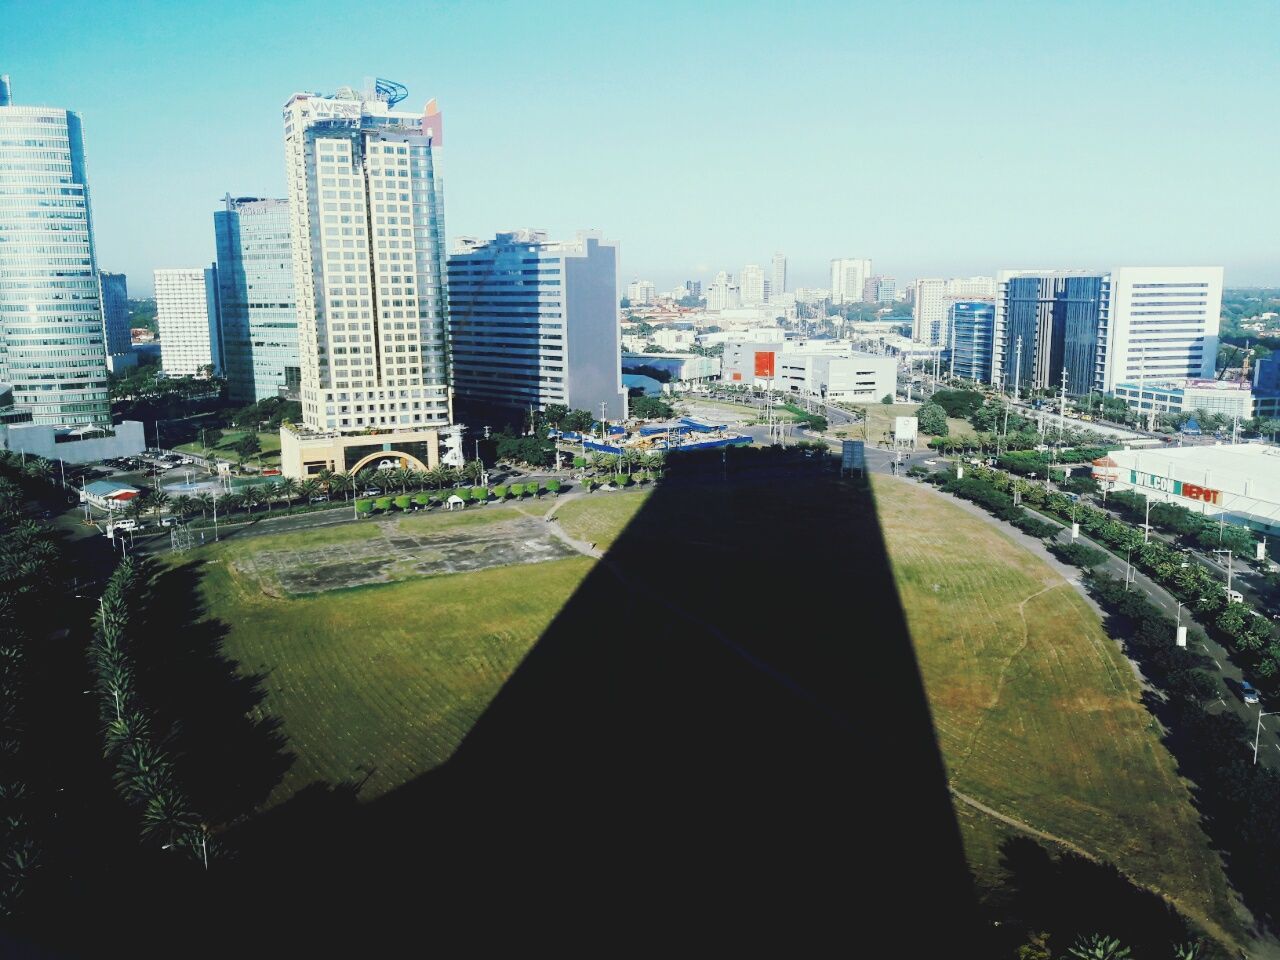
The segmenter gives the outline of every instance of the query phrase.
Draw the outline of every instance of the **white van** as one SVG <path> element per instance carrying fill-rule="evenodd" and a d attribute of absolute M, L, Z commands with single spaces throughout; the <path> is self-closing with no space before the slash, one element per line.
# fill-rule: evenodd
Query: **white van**
<path fill-rule="evenodd" d="M 118 530 L 127 531 L 135 531 L 139 528 L 139 524 L 135 519 L 125 518 L 108 523 L 106 536 L 110 537 L 114 535 L 114 531 Z"/>
<path fill-rule="evenodd" d="M 1239 592 L 1234 590 L 1230 590 L 1226 592 L 1230 602 L 1239 603 L 1243 603 L 1244 599 L 1243 595 Z"/>

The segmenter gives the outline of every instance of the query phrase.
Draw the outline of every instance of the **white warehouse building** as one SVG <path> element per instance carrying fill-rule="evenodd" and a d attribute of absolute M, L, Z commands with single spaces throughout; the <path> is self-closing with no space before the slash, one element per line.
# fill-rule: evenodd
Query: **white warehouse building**
<path fill-rule="evenodd" d="M 808 396 L 857 402 L 877 402 L 884 396 L 895 393 L 898 363 L 897 357 L 865 353 L 853 350 L 848 341 L 775 340 L 725 343 L 722 376 L 724 381 Z"/>
<path fill-rule="evenodd" d="M 1093 463 L 1093 477 L 1110 490 L 1130 490 L 1160 501 L 1174 503 L 1213 517 L 1221 516 L 1226 521 L 1273 533 L 1280 532 L 1280 447 L 1251 444 L 1193 446 L 1156 449 L 1114 451 Z"/>

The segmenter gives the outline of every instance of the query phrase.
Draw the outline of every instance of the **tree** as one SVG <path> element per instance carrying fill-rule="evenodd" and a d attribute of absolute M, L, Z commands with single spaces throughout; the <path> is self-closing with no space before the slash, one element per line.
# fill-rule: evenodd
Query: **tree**
<path fill-rule="evenodd" d="M 1052 960 L 1052 955 L 1048 945 L 1049 933 L 1032 931 L 1028 936 L 1028 942 L 1018 947 L 1017 960 Z"/>
<path fill-rule="evenodd" d="M 213 510 L 215 499 L 214 495 L 207 493 L 203 493 L 198 495 L 194 498 L 194 502 L 198 507 L 203 517 L 207 517 L 209 513 Z"/>
<path fill-rule="evenodd" d="M 570 414 L 570 410 L 566 405 L 560 404 L 548 404 L 544 413 L 546 423 L 553 427 L 559 428 L 563 424 Z"/>
<path fill-rule="evenodd" d="M 949 431 L 945 410 L 939 405 L 932 403 L 926 403 L 918 409 L 917 414 L 919 428 L 921 432 L 934 436 L 947 436 Z"/>
<path fill-rule="evenodd" d="M 215 426 L 202 431 L 203 443 L 206 453 L 218 447 L 223 438 L 223 431 Z"/>
<path fill-rule="evenodd" d="M 591 412 L 579 409 L 569 411 L 562 421 L 563 429 L 578 432 L 586 432 L 591 430 L 594 423 L 594 417 Z"/>
<path fill-rule="evenodd" d="M 244 488 L 241 495 L 241 499 L 246 508 L 247 512 L 251 515 L 254 504 L 263 502 L 264 498 L 264 493 L 255 484 Z"/>
<path fill-rule="evenodd" d="M 332 494 L 342 493 L 344 496 L 344 501 L 349 501 L 352 484 L 351 478 L 346 473 L 334 473 L 329 479 L 328 486 Z"/>
<path fill-rule="evenodd" d="M 633 417 L 640 419 L 669 419 L 674 416 L 674 409 L 667 403 L 655 397 L 640 396 L 630 401 L 630 412 Z"/>
<path fill-rule="evenodd" d="M 242 462 L 255 454 L 259 453 L 261 449 L 261 444 L 256 432 L 251 432 L 246 434 L 238 441 L 237 441 L 233 448 L 239 458 Z"/>
<path fill-rule="evenodd" d="M 320 495 L 321 489 L 319 483 L 313 479 L 308 479 L 301 481 L 298 485 L 298 492 L 304 503 L 309 503 L 312 498 Z"/>
<path fill-rule="evenodd" d="M 149 504 L 153 510 L 158 521 L 164 508 L 170 503 L 170 497 L 161 490 L 157 490 L 148 497 Z"/>
<path fill-rule="evenodd" d="M 273 503 L 280 499 L 280 486 L 278 482 L 270 482 L 259 486 L 259 492 L 261 493 L 263 502 L 267 505 L 268 511 L 270 513 Z"/>
<path fill-rule="evenodd" d="M 465 463 L 462 473 L 464 478 L 469 482 L 474 484 L 479 482 L 484 472 L 483 463 L 479 460 L 470 460 Z"/>
<path fill-rule="evenodd" d="M 283 497 L 287 504 L 291 503 L 293 498 L 298 494 L 299 483 L 296 479 L 289 477 L 284 477 L 279 482 L 279 490 L 281 497 Z"/>
<path fill-rule="evenodd" d="M 1130 949 L 1121 945 L 1117 939 L 1097 934 L 1087 936 L 1081 935 L 1068 951 L 1068 956 L 1084 960 L 1125 960 L 1131 956 Z"/>
<path fill-rule="evenodd" d="M 885 394 L 881 399 L 880 403 L 887 406 L 894 404 L 894 398 L 893 394 Z"/>

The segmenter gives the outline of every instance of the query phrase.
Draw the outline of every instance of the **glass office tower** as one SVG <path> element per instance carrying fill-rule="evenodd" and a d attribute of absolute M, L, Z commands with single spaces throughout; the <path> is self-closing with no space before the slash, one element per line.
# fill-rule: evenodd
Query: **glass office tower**
<path fill-rule="evenodd" d="M 230 400 L 248 404 L 272 397 L 297 395 L 299 382 L 298 332 L 290 233 L 290 213 L 287 199 L 237 198 L 226 196 L 225 209 L 214 213 L 217 255 L 222 359 Z"/>
<path fill-rule="evenodd" d="M 0 78 L 0 382 L 11 383 L 14 406 L 30 411 L 33 423 L 91 427 L 110 425 L 106 351 L 80 116 L 58 108 L 16 106 L 11 102 L 8 77 Z"/>
<path fill-rule="evenodd" d="M 952 372 L 954 376 L 977 382 L 989 382 L 991 377 L 992 349 L 995 313 L 994 303 L 985 301 L 957 301 L 950 306 L 951 356 Z"/>
<path fill-rule="evenodd" d="M 1105 274 L 1051 272 L 1002 275 L 995 319 L 996 364 L 1002 373 L 1001 382 L 1011 384 L 1016 379 L 1020 390 L 1060 390 L 1065 372 L 1067 395 L 1081 396 L 1101 387 L 1104 374 L 1105 346 L 1103 339 L 1109 307 L 1109 277 Z"/>

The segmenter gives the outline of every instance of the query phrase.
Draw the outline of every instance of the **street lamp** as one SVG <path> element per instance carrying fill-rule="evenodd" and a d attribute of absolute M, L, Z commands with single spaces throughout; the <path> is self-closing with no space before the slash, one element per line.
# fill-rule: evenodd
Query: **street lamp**
<path fill-rule="evenodd" d="M 1262 718 L 1269 715 L 1277 715 L 1280 711 L 1263 712 L 1260 707 L 1258 717 L 1254 748 L 1254 764 L 1257 764 L 1259 745 L 1260 740 L 1261 722 Z"/>
<path fill-rule="evenodd" d="M 1230 549 L 1212 550 L 1215 555 L 1226 553 L 1227 557 L 1227 580 L 1226 589 L 1229 601 L 1231 600 L 1233 567 L 1233 553 Z"/>

